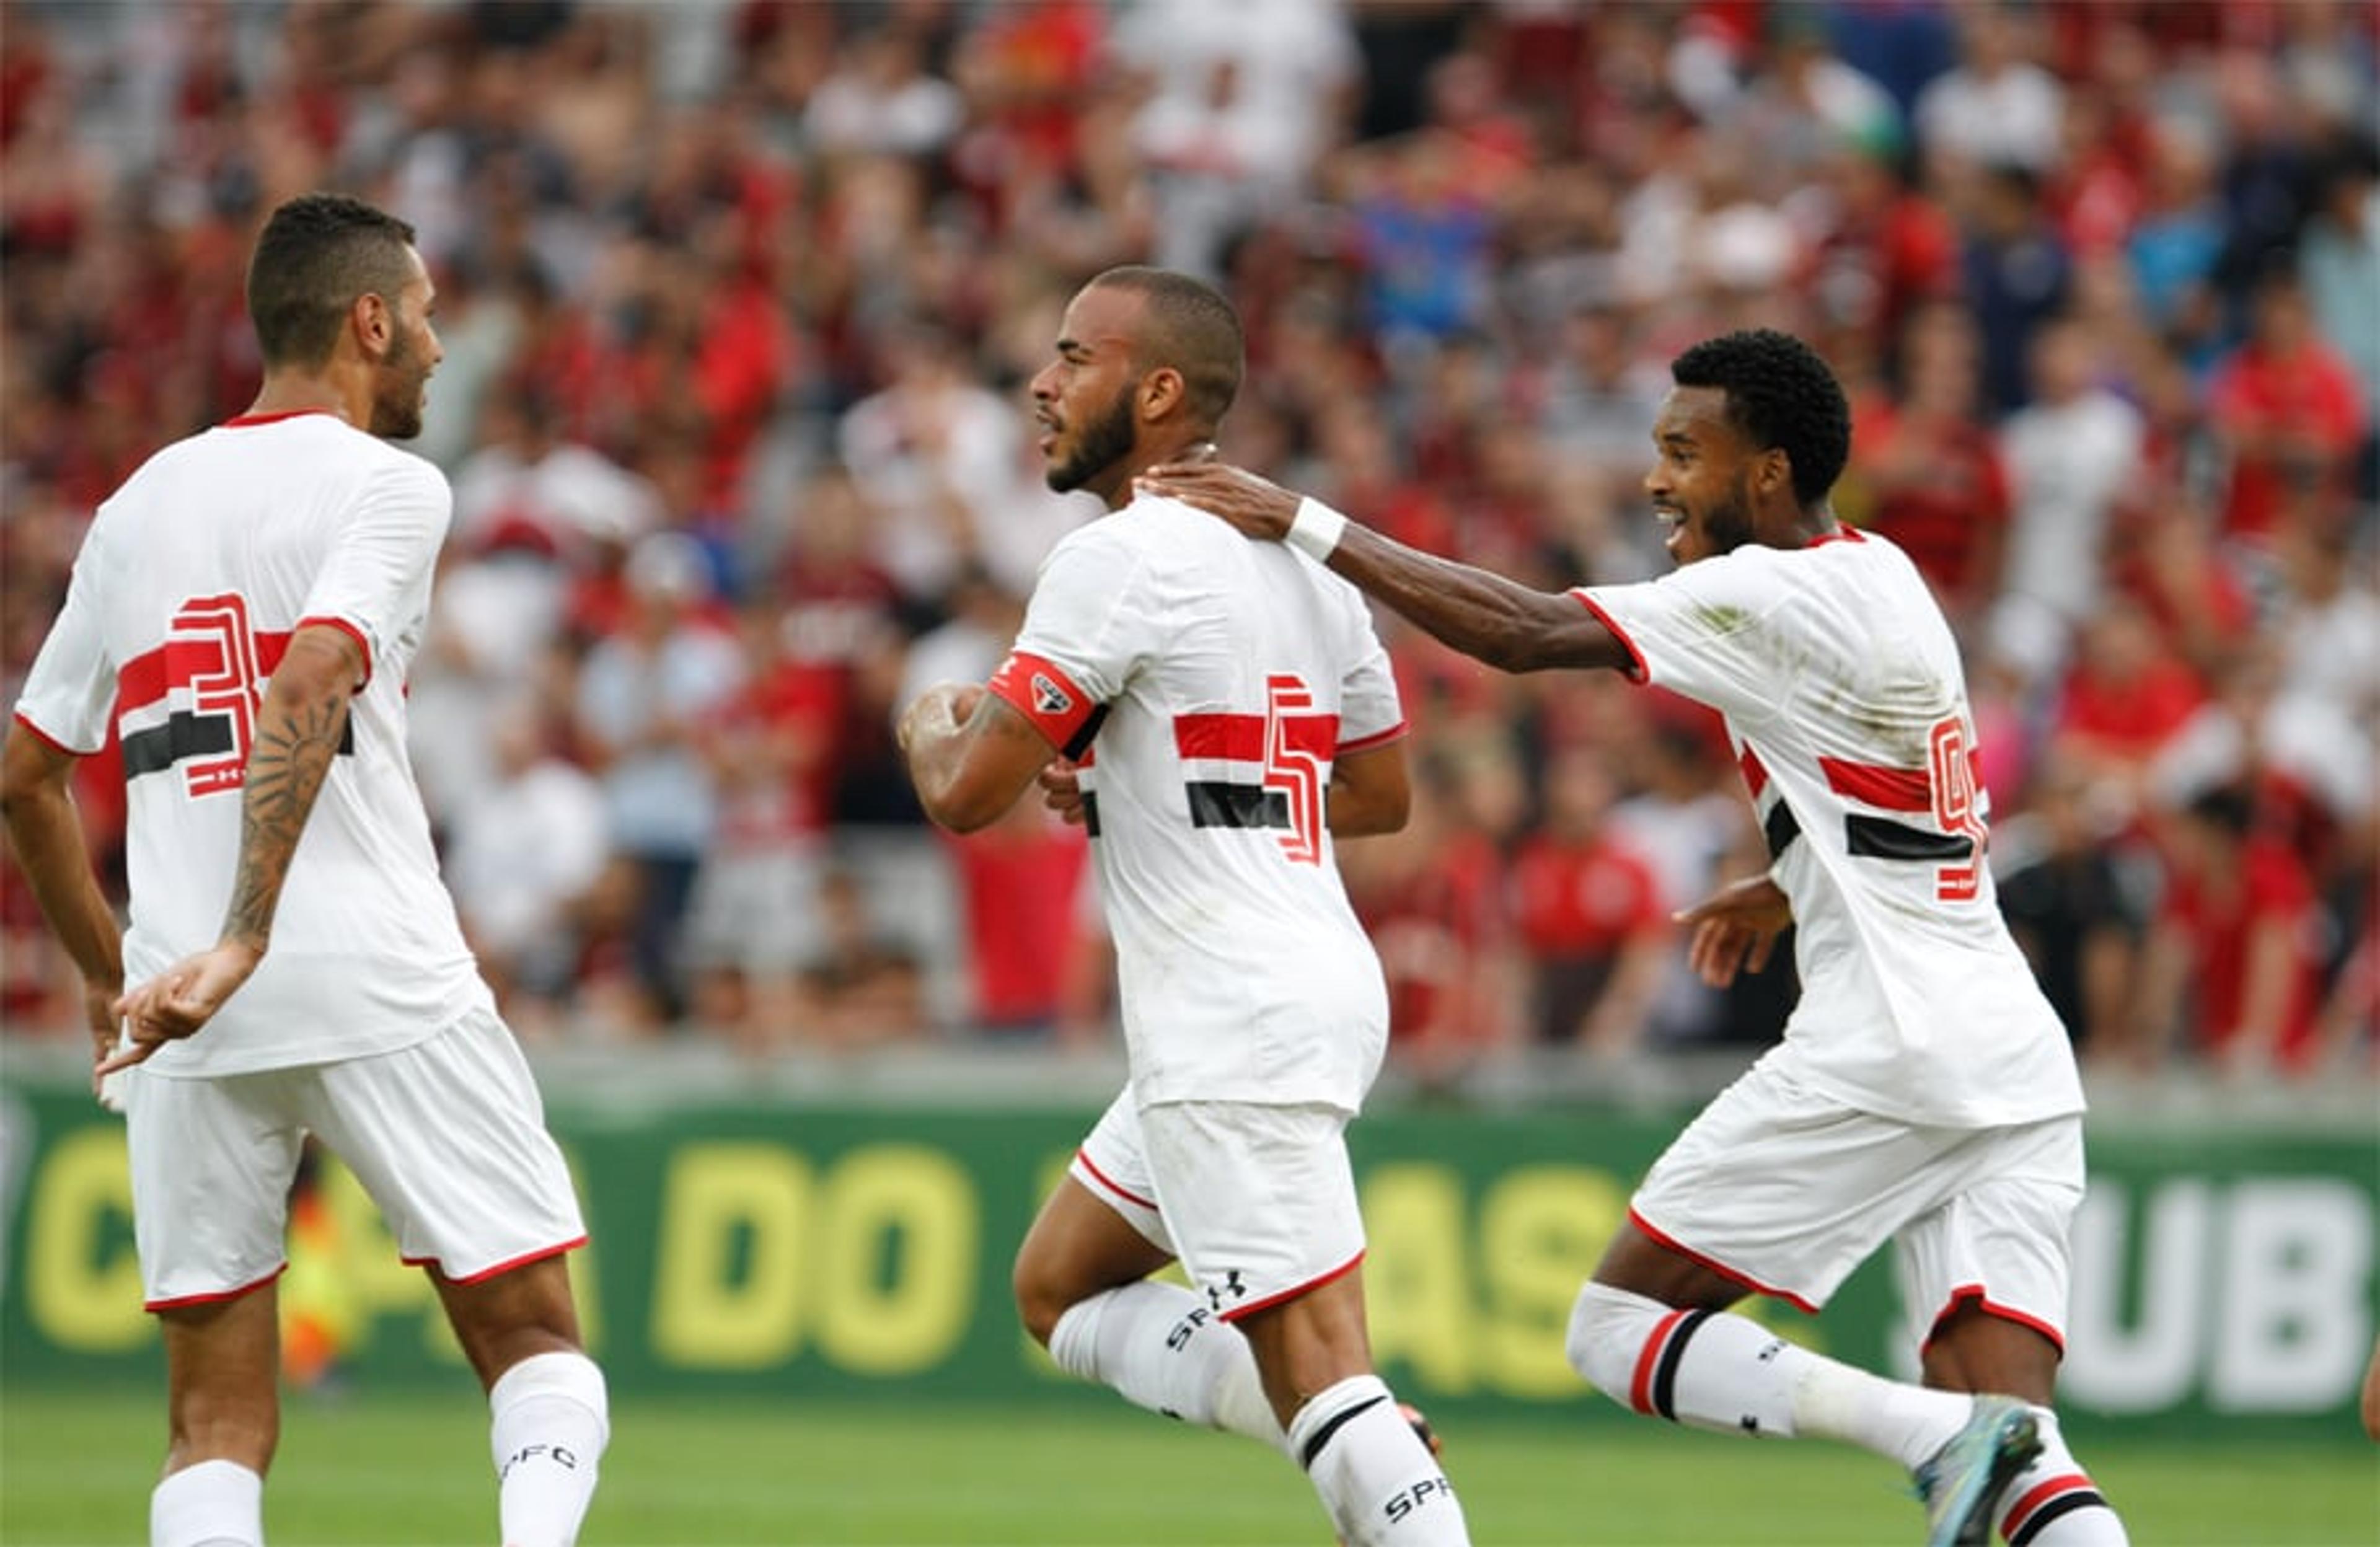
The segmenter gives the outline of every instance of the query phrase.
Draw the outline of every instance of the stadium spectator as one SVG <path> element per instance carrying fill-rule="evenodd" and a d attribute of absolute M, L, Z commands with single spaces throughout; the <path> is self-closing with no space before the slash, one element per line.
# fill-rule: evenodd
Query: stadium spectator
<path fill-rule="evenodd" d="M 2185 1052 L 2237 1081 L 2279 1073 L 2302 1077 L 2314 1071 L 2320 964 L 2314 940 L 2316 897 L 2303 861 L 2282 838 L 2261 829 L 2254 794 L 2243 786 L 2224 785 L 2197 796 L 2170 822 L 2166 848 L 2170 878 L 2152 935 L 2141 1005 L 2148 1044 L 2170 1047 L 2181 1036 Z"/>
<path fill-rule="evenodd" d="M 1928 155 L 1947 163 L 1953 176 L 1983 166 L 2016 166 L 2040 173 L 2054 163 L 2058 150 L 2063 91 L 2058 79 L 2031 57 L 2035 43 L 2030 19 L 2022 11 L 1996 0 L 1985 0 L 1958 10 L 1959 59 L 1956 67 L 1928 82 L 1917 97 L 1914 117 Z"/>
<path fill-rule="evenodd" d="M 567 1547 L 589 1506 L 608 1431 L 604 1378 L 583 1352 L 565 1255 L 586 1240 L 569 1174 L 542 1121 L 533 1081 L 466 946 L 405 761 L 405 672 L 420 630 L 451 494 L 434 467 L 380 443 L 413 437 L 440 347 L 429 316 L 435 292 L 408 225 L 359 201 L 316 194 L 277 206 L 254 248 L 247 292 L 265 380 L 246 414 L 158 453 L 103 506 L 78 561 L 68 602 L 30 673 L 0 759 L 0 804 L 12 850 L 83 979 L 96 1090 L 128 1115 L 137 1242 L 147 1307 L 161 1318 L 168 1375 L 169 1451 L 149 1507 L 152 1544 L 262 1542 L 261 1489 L 279 1431 L 277 1278 L 286 1263 L 289 1191 L 309 1131 L 339 1151 L 385 1212 L 405 1258 L 426 1265 L 455 1334 L 489 1396 L 504 1541 Z M 101 748 L 112 721 L 124 731 L 137 924 L 125 940 L 95 881 L 67 788 L 76 760 Z"/>
<path fill-rule="evenodd" d="M 1298 1459 L 1342 1538 L 1367 1547 L 1468 1541 L 1463 1513 L 1428 1446 L 1370 1367 L 1361 1268 L 1365 1242 L 1343 1136 L 1379 1066 L 1389 1033 L 1380 966 L 1343 895 L 1330 840 L 1403 826 L 1409 802 L 1402 706 L 1361 599 L 1289 554 L 1254 549 L 1194 512 L 1135 496 L 1134 476 L 1171 457 L 1207 454 L 1244 374 L 1244 334 L 1229 302 L 1194 277 L 1130 267 L 1099 274 L 1075 295 L 1033 395 L 1050 487 L 1098 493 L 1112 514 L 1067 539 L 1042 571 L 1014 651 L 987 685 L 938 684 L 904 712 L 899 737 L 922 803 L 940 824 L 964 834 L 996 822 L 1037 783 L 1091 833 L 1116 941 L 1131 1076 L 1028 1230 L 1014 1275 L 1026 1327 L 1069 1372 L 1110 1384 L 1140 1406 L 1269 1443 Z M 1178 1256 L 1195 1289 L 1148 1277 Z"/>
<path fill-rule="evenodd" d="M 1645 484 L 1681 569 L 1657 581 L 1548 592 L 1398 544 L 1238 469 L 1192 462 L 1155 469 L 1143 486 L 1217 512 L 1251 535 L 1285 541 L 1451 644 L 1508 671 L 1600 666 L 1719 709 L 1752 780 L 1772 866 L 1687 911 L 1694 959 L 1716 983 L 1764 960 L 1785 924 L 1797 921 L 1803 995 L 1787 1039 L 1706 1108 L 1651 1170 L 1572 1312 L 1568 1350 L 1583 1376 L 1644 1413 L 1730 1433 L 1825 1436 L 1861 1444 L 1913 1469 L 1934 1547 L 2022 1531 L 2058 1499 L 2040 1541 L 2121 1543 L 2123 1529 L 2066 1448 L 2050 1405 L 2062 1346 L 2071 1222 L 2082 1193 L 2082 1090 L 2067 1038 L 2000 919 L 1983 854 L 1985 813 L 1971 763 L 1974 735 L 1955 640 L 1908 555 L 1839 524 L 1827 501 L 1851 449 L 1850 405 L 1825 362 L 1791 335 L 1762 330 L 1711 338 L 1678 357 Z M 1814 1308 L 1885 1240 L 1894 1241 L 1911 1298 L 1932 1317 L 1921 1353 L 1925 1386 L 1890 1382 L 1797 1348 L 1726 1309 L 1756 1291 Z"/>
<path fill-rule="evenodd" d="M 2152 879 L 2120 856 L 2114 841 L 2125 813 L 2096 798 L 2092 781 L 2078 768 L 2053 764 L 2034 782 L 2024 814 L 1996 827 L 1993 853 L 2002 913 L 2087 1067 L 2125 1066 L 2138 1073 L 2154 1069 L 2155 1059 L 2141 1037 L 2135 1011 Z"/>
<path fill-rule="evenodd" d="M 735 640 L 705 616 L 710 588 L 699 544 L 680 532 L 662 531 L 642 539 L 628 562 L 628 614 L 620 630 L 594 644 L 578 678 L 576 708 L 579 744 L 603 787 L 613 848 L 632 863 L 638 882 L 633 957 L 645 1002 L 636 1025 L 650 1029 L 665 1026 L 682 1011 L 686 993 L 680 936 L 698 869 L 718 828 L 718 791 L 704 749 L 714 723 L 744 684 L 746 664 Z"/>
<path fill-rule="evenodd" d="M 1535 1040 L 1544 1044 L 1574 1046 L 1598 1062 L 1610 1063 L 1632 1050 L 1647 1030 L 1667 965 L 1670 925 L 1661 883 L 1650 861 L 1617 833 L 1609 819 L 1618 795 L 1617 782 L 1601 750 L 1577 746 L 1558 751 L 1544 774 L 1545 822 L 1513 856 L 1511 872 L 1516 931 L 1528 956 Z"/>
<path fill-rule="evenodd" d="M 584 770 L 557 753 L 557 729 L 544 703 L 526 696 L 505 706 L 493 720 L 493 779 L 460 810 L 444 851 L 443 867 L 465 930 L 507 1020 L 533 1039 L 560 1033 L 573 1003 L 579 948 L 577 918 L 610 858 L 610 835 L 600 786 Z"/>
<path fill-rule="evenodd" d="M 1892 403 L 1865 405 L 1854 444 L 1860 461 L 1859 497 L 1865 502 L 1862 527 L 1888 537 L 1908 554 L 1930 585 L 1963 641 L 1978 627 L 1998 587 L 2007 543 L 2009 514 L 2008 485 L 1998 445 L 1985 422 L 1979 399 L 1979 344 L 1977 325 L 1966 310 L 1939 302 L 1914 314 L 1905 336 L 1901 390 Z"/>
<path fill-rule="evenodd" d="M 2370 432 L 2372 408 L 2362 400 L 2350 364 L 2317 333 L 2305 288 L 2293 267 L 2277 264 L 2255 288 L 2252 329 L 2245 342 L 2218 362 L 2206 388 L 2210 426 L 2228 463 L 2228 491 L 2221 506 L 2222 530 L 2228 538 L 2266 539 L 2294 496 L 2331 496 L 2345 493 L 2353 476 L 2354 461 Z"/>
<path fill-rule="evenodd" d="M 2134 487 L 2142 470 L 2143 424 L 2138 411 L 2102 382 L 2093 335 L 2080 322 L 2061 319 L 2044 329 L 2032 346 L 2032 401 L 2000 426 L 1998 445 L 2010 486 L 2010 526 L 2002 581 L 1991 619 L 1991 652 L 2016 666 L 2028 684 L 2042 682 L 2067 665 L 2072 635 L 2098 610 L 2105 574 L 2103 556 L 2117 503 Z"/>

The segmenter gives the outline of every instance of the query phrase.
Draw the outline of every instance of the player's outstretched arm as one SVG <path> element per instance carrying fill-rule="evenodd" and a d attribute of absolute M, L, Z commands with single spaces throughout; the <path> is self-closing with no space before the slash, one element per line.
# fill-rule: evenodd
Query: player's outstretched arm
<path fill-rule="evenodd" d="M 925 691 L 902 713 L 896 737 L 922 806 L 934 822 L 961 834 L 980 829 L 1003 816 L 1051 761 L 1056 749 L 1026 716 L 979 685 L 941 684 Z"/>
<path fill-rule="evenodd" d="M 1412 549 L 1234 466 L 1208 462 L 1167 464 L 1143 474 L 1135 482 L 1146 493 L 1174 498 L 1222 518 L 1251 537 L 1289 542 L 1314 554 L 1352 583 L 1450 646 L 1509 673 L 1560 667 L 1629 669 L 1633 662 L 1628 650 L 1594 614 L 1566 593 L 1542 592 L 1486 570 Z M 1308 513 L 1306 529 L 1297 528 L 1302 507 Z"/>
<path fill-rule="evenodd" d="M 241 846 L 230 902 L 218 943 L 129 992 L 119 1005 L 134 1045 L 103 1066 L 103 1074 L 143 1061 L 164 1042 L 195 1034 L 254 971 L 267 951 L 278 902 L 300 837 L 347 730 L 352 697 L 367 673 L 361 648 L 346 629 L 313 624 L 298 630 L 265 688 L 243 782 Z"/>
<path fill-rule="evenodd" d="M 77 756 L 46 742 L 20 721 L 10 724 L 0 757 L 0 820 L 5 822 L 8 845 L 50 926 L 84 980 L 86 1017 L 93 1041 L 95 1067 L 108 1057 L 117 1034 L 113 1006 L 122 989 L 121 941 L 117 922 L 97 882 L 69 786 Z"/>

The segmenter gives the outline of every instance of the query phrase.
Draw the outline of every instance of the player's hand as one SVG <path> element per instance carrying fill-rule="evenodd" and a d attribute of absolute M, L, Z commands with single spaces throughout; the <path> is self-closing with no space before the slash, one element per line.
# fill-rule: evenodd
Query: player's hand
<path fill-rule="evenodd" d="M 1690 927 L 1689 965 L 1705 982 L 1715 988 L 1727 988 L 1742 971 L 1757 972 L 1766 967 L 1777 938 L 1792 921 L 1790 904 L 1780 888 L 1765 875 L 1733 883 L 1699 905 L 1672 915 L 1677 921 Z"/>
<path fill-rule="evenodd" d="M 1181 501 L 1220 518 L 1250 537 L 1278 541 L 1287 533 L 1299 507 L 1299 496 L 1254 473 L 1217 460 L 1171 462 L 1148 469 L 1135 481 L 1137 491 Z"/>
<path fill-rule="evenodd" d="M 1071 761 L 1062 758 L 1050 760 L 1037 774 L 1037 782 L 1042 792 L 1043 801 L 1048 809 L 1058 813 L 1065 823 L 1078 826 L 1086 824 L 1085 798 L 1080 786 L 1079 766 Z"/>
<path fill-rule="evenodd" d="M 233 993 L 249 980 L 262 957 L 261 950 L 250 945 L 225 942 L 185 959 L 119 998 L 112 1008 L 123 1018 L 131 1045 L 102 1060 L 95 1070 L 99 1078 L 146 1061 L 165 1042 L 185 1039 L 200 1031 Z"/>
<path fill-rule="evenodd" d="M 896 742 L 905 754 L 919 737 L 933 739 L 951 735 L 966 723 L 982 699 L 984 688 L 978 684 L 941 683 L 928 688 L 904 712 L 896 727 Z"/>

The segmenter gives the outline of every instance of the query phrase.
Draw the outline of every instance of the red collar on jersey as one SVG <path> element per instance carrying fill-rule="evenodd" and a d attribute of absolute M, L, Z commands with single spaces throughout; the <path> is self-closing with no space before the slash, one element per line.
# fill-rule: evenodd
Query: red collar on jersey
<path fill-rule="evenodd" d="M 330 408 L 309 408 L 257 414 L 243 414 L 223 421 L 222 427 L 230 428 L 249 427 L 273 423 L 308 415 L 328 415 L 336 417 Z"/>

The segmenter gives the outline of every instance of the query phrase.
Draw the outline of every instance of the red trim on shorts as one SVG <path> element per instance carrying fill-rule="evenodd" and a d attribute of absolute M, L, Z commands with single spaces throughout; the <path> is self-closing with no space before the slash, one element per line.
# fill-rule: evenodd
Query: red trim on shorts
<path fill-rule="evenodd" d="M 1122 1199 L 1136 1206 L 1155 1211 L 1160 1206 L 1153 1200 L 1142 1198 L 1123 1188 L 1102 1171 L 1083 1150 L 1078 1150 L 1075 1157 L 1094 1179 Z"/>
<path fill-rule="evenodd" d="M 1279 1292 L 1256 1301 L 1245 1303 L 1219 1312 L 1220 1318 L 1227 1323 L 1271 1308 L 1321 1287 L 1352 1272 L 1363 1261 L 1366 1252 L 1360 1249 L 1348 1261 L 1305 1283 Z"/>
<path fill-rule="evenodd" d="M 292 638 L 298 630 L 311 627 L 324 627 L 335 629 L 348 636 L 357 646 L 364 663 L 364 677 L 353 691 L 359 693 L 370 684 L 374 665 L 370 645 L 358 627 L 346 619 L 326 615 L 310 615 L 299 620 L 290 632 Z"/>
<path fill-rule="evenodd" d="M 1684 1246 L 1652 1225 L 1632 1207 L 1628 1214 L 1629 1222 L 1657 1244 L 1762 1296 L 1783 1300 L 1809 1314 L 1817 1314 L 1820 1308 L 1797 1294 L 1767 1285 L 1751 1276 Z"/>
<path fill-rule="evenodd" d="M 1625 629 L 1609 615 L 1606 609 L 1580 590 L 1572 590 L 1570 594 L 1595 615 L 1613 635 L 1629 653 L 1630 663 L 1624 673 L 1633 682 L 1643 683 L 1649 680 L 1649 675 L 1640 650 Z"/>
<path fill-rule="evenodd" d="M 1410 728 L 1409 722 L 1402 720 L 1393 726 L 1370 736 L 1340 742 L 1335 749 L 1334 757 L 1342 758 L 1386 745 L 1408 736 Z"/>
<path fill-rule="evenodd" d="M 261 413 L 245 413 L 222 421 L 222 428 L 244 428 L 281 422 L 297 418 L 316 415 L 338 417 L 331 408 L 309 408 Z"/>
<path fill-rule="evenodd" d="M 2046 1480 L 2023 1495 L 2008 1512 L 2001 1521 L 2003 1538 L 2012 1539 L 2020 1532 L 2028 1517 L 2044 1504 L 2058 1494 L 2080 1490 L 2094 1490 L 2095 1486 L 2085 1475 L 2076 1472 L 2062 1475 Z"/>
<path fill-rule="evenodd" d="M 1633 1374 L 1628 1400 L 1632 1407 L 1640 1414 L 1656 1417 L 1651 1399 L 1651 1386 L 1660 1352 L 1676 1325 L 1690 1313 L 1683 1309 L 1673 1310 L 1659 1322 L 1641 1350 Z"/>
<path fill-rule="evenodd" d="M 1990 1300 L 1982 1285 L 1965 1285 L 1951 1290 L 1944 1308 L 1932 1322 L 1923 1347 L 1930 1347 L 1939 1334 L 1943 1323 L 1970 1301 L 1986 1314 L 2034 1330 L 2048 1339 L 2062 1357 L 2065 1346 L 2061 1330 L 2034 1316 Z"/>
<path fill-rule="evenodd" d="M 273 1283 L 287 1270 L 288 1264 L 285 1261 L 260 1279 L 229 1290 L 144 1301 L 144 1310 L 155 1312 L 203 1304 L 227 1302 L 243 1297 Z"/>
<path fill-rule="evenodd" d="M 60 756 L 71 758 L 79 758 L 91 755 L 69 747 L 48 733 L 20 712 L 16 712 L 13 716 L 16 723 L 44 746 Z"/>
<path fill-rule="evenodd" d="M 565 1242 L 535 1250 L 499 1263 L 465 1277 L 447 1276 L 447 1282 L 458 1285 L 476 1285 L 533 1263 L 566 1253 L 587 1244 L 589 1236 L 582 1233 L 579 1236 Z M 439 1267 L 439 1260 L 434 1258 L 400 1256 L 400 1260 L 408 1266 Z M 443 1268 L 438 1269 L 443 1276 Z"/>

